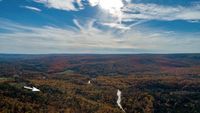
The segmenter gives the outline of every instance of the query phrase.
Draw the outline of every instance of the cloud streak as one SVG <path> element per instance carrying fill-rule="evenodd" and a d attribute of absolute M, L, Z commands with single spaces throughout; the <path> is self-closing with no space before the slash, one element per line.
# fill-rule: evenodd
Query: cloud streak
<path fill-rule="evenodd" d="M 111 14 L 116 15 L 113 17 L 119 16 L 118 20 L 122 21 L 126 21 L 145 20 L 162 20 L 169 21 L 178 20 L 195 21 L 199 21 L 200 19 L 200 3 L 198 2 L 192 5 L 185 7 L 187 6 L 166 6 L 155 4 L 145 3 L 147 4 L 139 3 L 133 3 L 132 4 L 130 0 L 117 0 L 116 4 L 110 5 L 108 4 L 112 4 L 106 0 L 85 0 L 90 4 L 83 3 L 82 0 L 34 0 L 35 2 L 43 4 L 49 8 L 60 9 L 58 10 L 74 11 L 78 11 L 84 9 L 86 5 L 90 5 L 92 7 L 99 5 L 99 7 L 103 7 L 105 9 L 109 9 L 110 12 L 111 10 Z M 39 11 L 39 9 L 29 6 L 24 7 L 30 9 L 34 10 Z M 101 8 L 98 9 L 101 10 Z"/>
<path fill-rule="evenodd" d="M 82 4 L 81 0 L 34 0 L 35 2 L 44 4 L 45 6 L 49 8 L 53 8 L 61 10 L 73 11 L 77 11 L 83 8 L 83 4 Z M 77 8 L 75 5 L 75 4 L 78 6 Z"/>
<path fill-rule="evenodd" d="M 0 28 L 0 29 L 4 29 L 10 32 L 6 32 L 0 33 L 0 52 L 7 52 L 14 53 L 12 52 L 23 53 L 111 53 L 156 53 L 191 52 L 199 52 L 200 39 L 198 38 L 199 34 L 193 34 L 192 38 L 190 34 L 182 36 L 180 35 L 173 32 L 168 32 L 160 31 L 154 32 L 149 30 L 145 31 L 145 30 L 141 31 L 136 29 L 132 29 L 128 32 L 120 36 L 116 36 L 116 35 L 109 31 L 106 32 L 99 29 L 94 26 L 94 21 L 89 21 L 84 25 L 80 24 L 78 20 L 75 19 L 74 22 L 80 30 L 72 30 L 69 28 L 62 28 L 49 26 L 37 27 L 26 26 L 19 24 L 4 21 Z M 176 36 L 181 36 L 181 37 Z"/>
<path fill-rule="evenodd" d="M 30 6 L 22 6 L 20 7 L 24 8 L 34 11 L 41 12 L 42 10 L 38 8 Z"/>
<path fill-rule="evenodd" d="M 123 8 L 123 10 L 124 14 L 122 18 L 123 18 L 123 21 L 127 21 L 144 20 L 162 20 L 166 21 L 181 20 L 191 21 L 194 20 L 200 20 L 200 5 L 197 4 L 197 5 L 187 7 L 179 6 L 178 7 L 164 6 L 153 4 L 130 4 Z"/>
<path fill-rule="evenodd" d="M 196 3 L 186 7 L 187 6 L 166 6 L 157 4 L 147 3 L 146 4 L 140 3 L 134 3 L 130 1 L 132 0 L 120 0 L 114 1 L 116 2 L 112 4 L 113 1 L 103 0 L 85 0 L 83 4 L 83 0 L 34 0 L 35 2 L 44 4 L 46 7 L 60 10 L 73 11 L 78 11 L 82 10 L 86 8 L 85 6 L 92 6 L 90 7 L 98 6 L 98 10 L 101 10 L 101 14 L 97 14 L 100 21 L 98 22 L 105 26 L 116 29 L 127 30 L 131 29 L 132 25 L 133 27 L 135 23 L 140 23 L 152 20 L 172 21 L 177 20 L 182 20 L 190 22 L 200 22 L 200 3 Z M 128 25 L 127 24 L 123 24 L 123 22 L 135 22 Z M 34 8 L 28 7 L 27 8 L 34 10 Z M 111 13 L 109 14 L 106 13 Z"/>

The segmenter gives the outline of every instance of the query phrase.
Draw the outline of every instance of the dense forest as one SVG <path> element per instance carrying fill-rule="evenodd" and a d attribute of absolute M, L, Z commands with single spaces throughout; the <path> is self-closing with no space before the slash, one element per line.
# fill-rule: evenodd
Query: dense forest
<path fill-rule="evenodd" d="M 18 55 L 0 54 L 0 112 L 3 113 L 125 113 L 200 113 L 200 54 L 149 54 L 127 55 Z M 123 110 L 120 108 L 117 102 L 118 98 L 117 93 L 119 89 L 121 92 L 121 104 Z M 37 87 L 40 91 L 38 92 L 33 92 L 29 89 L 25 89 L 24 86 Z"/>

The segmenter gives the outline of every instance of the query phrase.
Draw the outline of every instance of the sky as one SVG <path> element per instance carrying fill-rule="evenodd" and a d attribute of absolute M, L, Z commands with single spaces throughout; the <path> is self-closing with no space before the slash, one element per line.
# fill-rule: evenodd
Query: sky
<path fill-rule="evenodd" d="M 153 53 L 200 53 L 200 0 L 0 0 L 0 53 L 34 54 L 65 53 L 83 53 L 106 54 Z"/>

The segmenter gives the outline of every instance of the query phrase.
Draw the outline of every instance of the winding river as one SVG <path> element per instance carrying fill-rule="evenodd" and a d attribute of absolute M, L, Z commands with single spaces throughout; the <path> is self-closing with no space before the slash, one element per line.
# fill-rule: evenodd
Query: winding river
<path fill-rule="evenodd" d="M 117 94 L 118 98 L 117 100 L 117 104 L 122 111 L 125 112 L 125 111 L 122 106 L 121 103 L 121 92 L 118 88 Z"/>

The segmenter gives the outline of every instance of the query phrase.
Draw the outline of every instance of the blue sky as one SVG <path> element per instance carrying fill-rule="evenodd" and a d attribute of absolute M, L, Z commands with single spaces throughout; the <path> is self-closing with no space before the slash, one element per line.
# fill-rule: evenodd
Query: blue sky
<path fill-rule="evenodd" d="M 200 53 L 200 0 L 120 0 L 0 0 L 0 53 L 21 53 L 36 54 L 59 53 L 93 53 L 110 54 L 117 53 L 121 54 L 126 53 Z"/>

